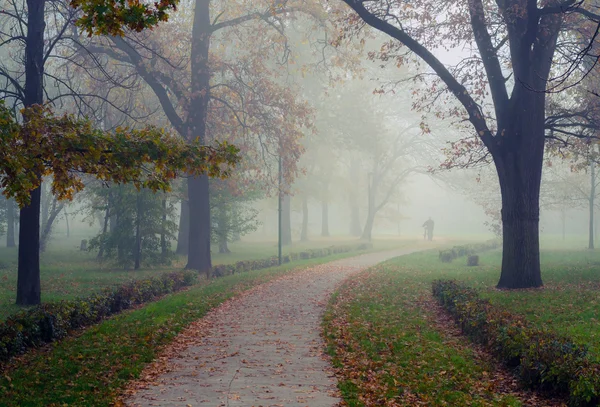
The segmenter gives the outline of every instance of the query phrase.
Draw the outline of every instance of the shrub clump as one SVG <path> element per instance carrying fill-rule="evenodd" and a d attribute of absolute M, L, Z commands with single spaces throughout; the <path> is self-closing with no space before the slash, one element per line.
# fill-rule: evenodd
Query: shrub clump
<path fill-rule="evenodd" d="M 552 396 L 568 396 L 569 406 L 588 407 L 600 405 L 600 365 L 592 362 L 587 356 L 587 347 L 575 343 L 568 338 L 549 331 L 530 326 L 523 317 L 511 313 L 480 298 L 476 290 L 455 281 L 447 280 L 438 280 L 433 282 L 433 294 L 444 308 L 454 317 L 464 333 L 474 341 L 485 346 L 499 359 L 514 371 L 523 384 L 530 388 Z"/>
<path fill-rule="evenodd" d="M 456 259 L 460 257 L 476 255 L 474 254 L 478 253 L 496 249 L 500 247 L 500 243 L 496 240 L 492 240 L 482 243 L 455 246 L 451 249 L 443 250 L 439 252 L 439 259 L 443 262 L 449 263 Z"/>
<path fill-rule="evenodd" d="M 282 257 L 283 264 L 299 260 L 303 260 L 328 256 L 334 254 L 344 253 L 353 251 L 366 250 L 372 248 L 372 243 L 361 243 L 357 245 L 352 245 L 332 246 L 324 248 L 310 249 L 297 253 L 291 253 Z M 278 265 L 278 257 L 272 257 L 264 259 L 240 261 L 234 264 L 224 265 L 215 265 L 212 270 L 213 276 L 220 277 L 238 273 L 264 269 L 264 268 L 273 267 Z"/>
<path fill-rule="evenodd" d="M 479 256 L 477 255 L 469 255 L 467 259 L 467 266 L 471 267 L 478 266 L 479 264 Z"/>
<path fill-rule="evenodd" d="M 194 284 L 197 273 L 190 271 L 179 271 L 141 280 L 135 280 L 116 288 L 109 288 L 85 298 L 43 304 L 20 312 L 0 323 L 0 362 L 6 361 L 10 358 L 23 353 L 27 350 L 66 337 L 72 330 L 92 325 L 109 316 L 115 314 L 139 304 L 151 301 L 162 295 L 177 291 L 184 287 Z"/>

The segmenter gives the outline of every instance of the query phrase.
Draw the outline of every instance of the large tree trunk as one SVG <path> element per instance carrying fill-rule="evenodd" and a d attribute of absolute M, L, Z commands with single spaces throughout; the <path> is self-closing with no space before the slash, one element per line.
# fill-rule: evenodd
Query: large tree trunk
<path fill-rule="evenodd" d="M 494 158 L 499 180 L 502 198 L 503 246 L 502 268 L 501 275 L 497 287 L 510 289 L 539 287 L 543 285 L 541 275 L 539 241 L 539 200 L 544 148 L 544 92 L 539 94 L 523 89 L 520 97 L 514 96 L 518 102 L 513 111 L 512 128 L 507 129 L 503 137 L 503 143 L 499 145 Z"/>
<path fill-rule="evenodd" d="M 302 196 L 302 225 L 300 241 L 308 241 L 308 214 L 309 216 L 308 209 L 308 200 L 306 196 Z"/>
<path fill-rule="evenodd" d="M 590 163 L 591 183 L 590 187 L 589 206 L 589 240 L 588 249 L 593 250 L 594 248 L 594 208 L 595 204 L 596 184 L 596 171 L 593 159 Z"/>
<path fill-rule="evenodd" d="M 11 199 L 7 199 L 7 235 L 6 244 L 7 248 L 13 248 L 16 246 L 15 241 L 15 202 Z"/>
<path fill-rule="evenodd" d="M 282 245 L 289 245 L 292 243 L 291 222 L 291 197 L 285 193 L 282 200 L 282 222 L 281 226 L 282 230 Z"/>
<path fill-rule="evenodd" d="M 210 13 L 210 0 L 197 0 L 195 6 L 191 46 L 191 97 L 186 125 L 186 138 L 191 141 L 197 139 L 201 142 L 205 142 L 207 113 L 210 94 L 210 68 L 208 64 L 211 32 Z M 188 179 L 188 193 L 190 214 L 188 263 L 186 268 L 206 273 L 209 278 L 211 269 L 210 234 L 211 225 L 210 220 L 209 183 L 206 175 Z"/>
<path fill-rule="evenodd" d="M 189 229 L 190 223 L 189 216 L 189 203 L 186 199 L 182 199 L 181 204 L 177 244 L 176 251 L 177 255 L 188 255 L 189 239 Z"/>
<path fill-rule="evenodd" d="M 30 203 L 22 208 L 20 212 L 19 241 L 18 268 L 18 275 L 16 305 L 35 305 L 41 302 L 40 266 L 39 259 L 41 189 L 39 187 L 32 191 Z M 28 107 L 43 103 L 44 35 L 45 24 L 44 17 L 45 0 L 27 0 L 27 31 L 25 51 L 25 77 L 24 106 Z"/>
<path fill-rule="evenodd" d="M 190 211 L 189 248 L 187 269 L 192 269 L 210 275 L 211 265 L 210 238 L 210 221 L 209 188 L 209 181 L 207 175 L 188 179 L 188 191 Z"/>
<path fill-rule="evenodd" d="M 329 237 L 330 235 L 329 231 L 328 210 L 328 202 L 323 200 L 322 205 L 322 227 L 321 236 L 325 237 Z"/>

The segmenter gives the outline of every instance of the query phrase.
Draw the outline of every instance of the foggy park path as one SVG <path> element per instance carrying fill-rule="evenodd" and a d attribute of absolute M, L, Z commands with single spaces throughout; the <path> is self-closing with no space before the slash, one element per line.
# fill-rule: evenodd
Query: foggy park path
<path fill-rule="evenodd" d="M 148 386 L 140 389 L 126 401 L 128 406 L 231 406 L 257 407 L 280 406 L 334 406 L 340 401 L 337 395 L 336 381 L 329 363 L 322 357 L 324 345 L 320 337 L 322 315 L 332 292 L 341 281 L 351 275 L 385 260 L 419 250 L 413 247 L 378 253 L 373 253 L 331 262 L 288 275 L 254 288 L 226 302 L 192 325 L 174 343 L 174 348 L 167 352 L 171 356 L 159 363 L 167 364 L 166 371 L 151 380 Z"/>

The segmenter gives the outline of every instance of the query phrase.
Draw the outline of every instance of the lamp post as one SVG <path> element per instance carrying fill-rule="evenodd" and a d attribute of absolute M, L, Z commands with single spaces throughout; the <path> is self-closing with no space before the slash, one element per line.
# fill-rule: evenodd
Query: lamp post
<path fill-rule="evenodd" d="M 282 263 L 282 200 L 283 196 L 282 191 L 283 180 L 282 169 L 282 162 L 281 151 L 278 158 L 279 185 L 278 192 L 278 264 L 281 265 Z"/>

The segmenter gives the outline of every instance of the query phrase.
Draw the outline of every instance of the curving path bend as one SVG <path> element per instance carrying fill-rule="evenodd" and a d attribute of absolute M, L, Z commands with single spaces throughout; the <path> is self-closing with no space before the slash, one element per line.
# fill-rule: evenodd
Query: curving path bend
<path fill-rule="evenodd" d="M 178 338 L 175 351 L 164 358 L 160 375 L 147 374 L 148 379 L 125 401 L 130 406 L 194 407 L 199 406 L 224 407 L 273 407 L 277 406 L 296 407 L 332 407 L 339 403 L 335 378 L 329 363 L 323 354 L 324 345 L 320 336 L 322 315 L 332 292 L 341 281 L 351 275 L 380 262 L 419 250 L 412 248 L 363 255 L 331 262 L 282 277 L 254 288 L 226 302 L 195 323 Z"/>

